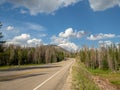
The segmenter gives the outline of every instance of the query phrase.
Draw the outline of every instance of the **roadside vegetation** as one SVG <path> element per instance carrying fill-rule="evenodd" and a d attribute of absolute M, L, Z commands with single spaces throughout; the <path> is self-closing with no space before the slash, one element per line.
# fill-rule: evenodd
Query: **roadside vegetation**
<path fill-rule="evenodd" d="M 111 70 L 107 70 L 93 69 L 95 70 L 91 69 L 88 69 L 94 76 L 99 78 L 103 80 L 107 83 L 108 82 L 111 84 L 108 84 L 116 88 L 116 90 L 119 90 L 120 88 L 120 71 L 115 72 L 109 71 Z"/>
<path fill-rule="evenodd" d="M 99 90 L 98 86 L 96 85 L 92 79 L 92 77 L 91 73 L 87 70 L 85 66 L 80 60 L 76 59 L 76 61 L 72 68 L 72 83 L 71 90 Z"/>
<path fill-rule="evenodd" d="M 111 45 L 111 46 L 102 47 L 98 48 L 94 48 L 93 46 L 93 48 L 89 48 L 86 46 L 83 47 L 85 48 L 82 48 L 78 54 L 79 58 L 80 61 L 84 63 L 87 68 L 96 69 L 106 70 L 110 70 L 114 72 L 119 71 L 120 67 L 120 45 L 116 46 L 115 45 Z"/>
<path fill-rule="evenodd" d="M 61 48 L 57 46 L 51 45 L 44 46 L 44 45 L 36 47 L 22 47 L 14 45 L 9 45 L 11 46 L 4 46 L 4 51 L 0 52 L 0 66 L 9 66 L 16 65 L 21 66 L 19 65 L 34 64 L 40 64 L 51 63 L 58 62 L 64 60 L 65 57 L 70 55 L 69 54 L 67 51 L 61 50 Z"/>
<path fill-rule="evenodd" d="M 116 88 L 113 90 L 119 90 L 120 88 L 120 45 L 116 46 L 114 45 L 110 45 L 112 46 L 108 46 L 97 48 L 89 48 L 86 46 L 84 46 L 77 54 L 76 52 L 77 59 L 78 57 L 76 64 L 76 66 L 73 66 L 73 83 L 74 81 L 73 85 L 75 90 L 97 90 L 95 89 L 96 87 L 92 89 L 84 89 L 89 87 L 89 85 L 89 82 L 91 82 L 91 79 L 98 85 L 95 86 L 99 86 L 100 90 L 102 88 L 102 90 L 104 89 L 105 90 L 107 89 L 108 90 L 107 88 L 111 88 L 108 86 L 114 87 L 112 88 Z M 104 82 L 105 84 L 104 86 L 103 84 L 101 88 L 100 82 Z M 88 81 L 85 79 L 86 77 L 88 80 Z M 88 85 L 88 86 L 85 87 L 85 85 Z M 93 85 L 90 85 L 91 87 Z M 90 83 L 90 84 L 93 84 L 91 83 Z"/>

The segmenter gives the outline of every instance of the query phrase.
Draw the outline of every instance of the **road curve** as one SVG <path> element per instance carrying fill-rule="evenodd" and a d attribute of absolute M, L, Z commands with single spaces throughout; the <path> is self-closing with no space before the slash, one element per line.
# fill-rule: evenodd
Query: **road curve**
<path fill-rule="evenodd" d="M 26 69 L 18 70 L 2 71 L 0 71 L 0 90 L 61 90 L 65 82 L 68 75 L 69 70 L 74 61 L 74 59 L 68 59 L 68 60 L 57 63 L 42 65 L 43 66 L 31 67 Z"/>

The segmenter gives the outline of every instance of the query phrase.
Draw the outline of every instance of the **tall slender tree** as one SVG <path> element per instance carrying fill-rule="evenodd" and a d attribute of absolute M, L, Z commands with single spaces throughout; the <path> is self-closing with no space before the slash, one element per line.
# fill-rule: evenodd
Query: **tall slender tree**
<path fill-rule="evenodd" d="M 6 42 L 2 40 L 3 36 L 1 31 L 0 32 L 0 65 L 4 65 L 2 64 L 6 63 L 5 57 L 3 44 Z M 0 30 L 1 30 L 2 24 L 0 21 Z"/>
<path fill-rule="evenodd" d="M 0 52 L 3 52 L 3 44 L 6 42 L 2 40 L 3 36 L 1 31 L 0 34 Z M 0 30 L 2 26 L 2 25 L 1 21 L 0 24 Z"/>

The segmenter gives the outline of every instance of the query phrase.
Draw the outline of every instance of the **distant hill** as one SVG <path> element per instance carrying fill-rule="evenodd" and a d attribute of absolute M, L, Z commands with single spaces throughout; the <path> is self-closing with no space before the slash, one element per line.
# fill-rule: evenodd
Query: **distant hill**
<path fill-rule="evenodd" d="M 57 53 L 58 53 L 58 57 L 65 56 L 62 58 L 66 59 L 64 58 L 69 57 L 71 56 L 71 52 L 70 52 L 63 48 L 59 46 L 55 45 L 46 45 L 42 46 L 44 47 L 54 53 L 54 52 Z"/>
<path fill-rule="evenodd" d="M 59 46 L 55 45 L 46 45 L 44 46 L 51 47 L 52 47 L 59 51 L 66 53 L 71 53 L 69 51 Z"/>

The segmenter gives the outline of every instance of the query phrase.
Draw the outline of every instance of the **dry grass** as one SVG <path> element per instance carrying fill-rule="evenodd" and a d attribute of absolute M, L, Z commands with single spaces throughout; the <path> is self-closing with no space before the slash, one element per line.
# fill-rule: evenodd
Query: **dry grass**
<path fill-rule="evenodd" d="M 85 65 L 80 62 L 78 61 L 77 60 L 73 66 L 72 71 L 72 79 L 73 83 L 72 84 L 72 88 L 70 89 L 75 90 L 99 90 L 98 86 L 94 83 L 91 77 L 91 75 L 88 71 L 84 66 Z"/>

